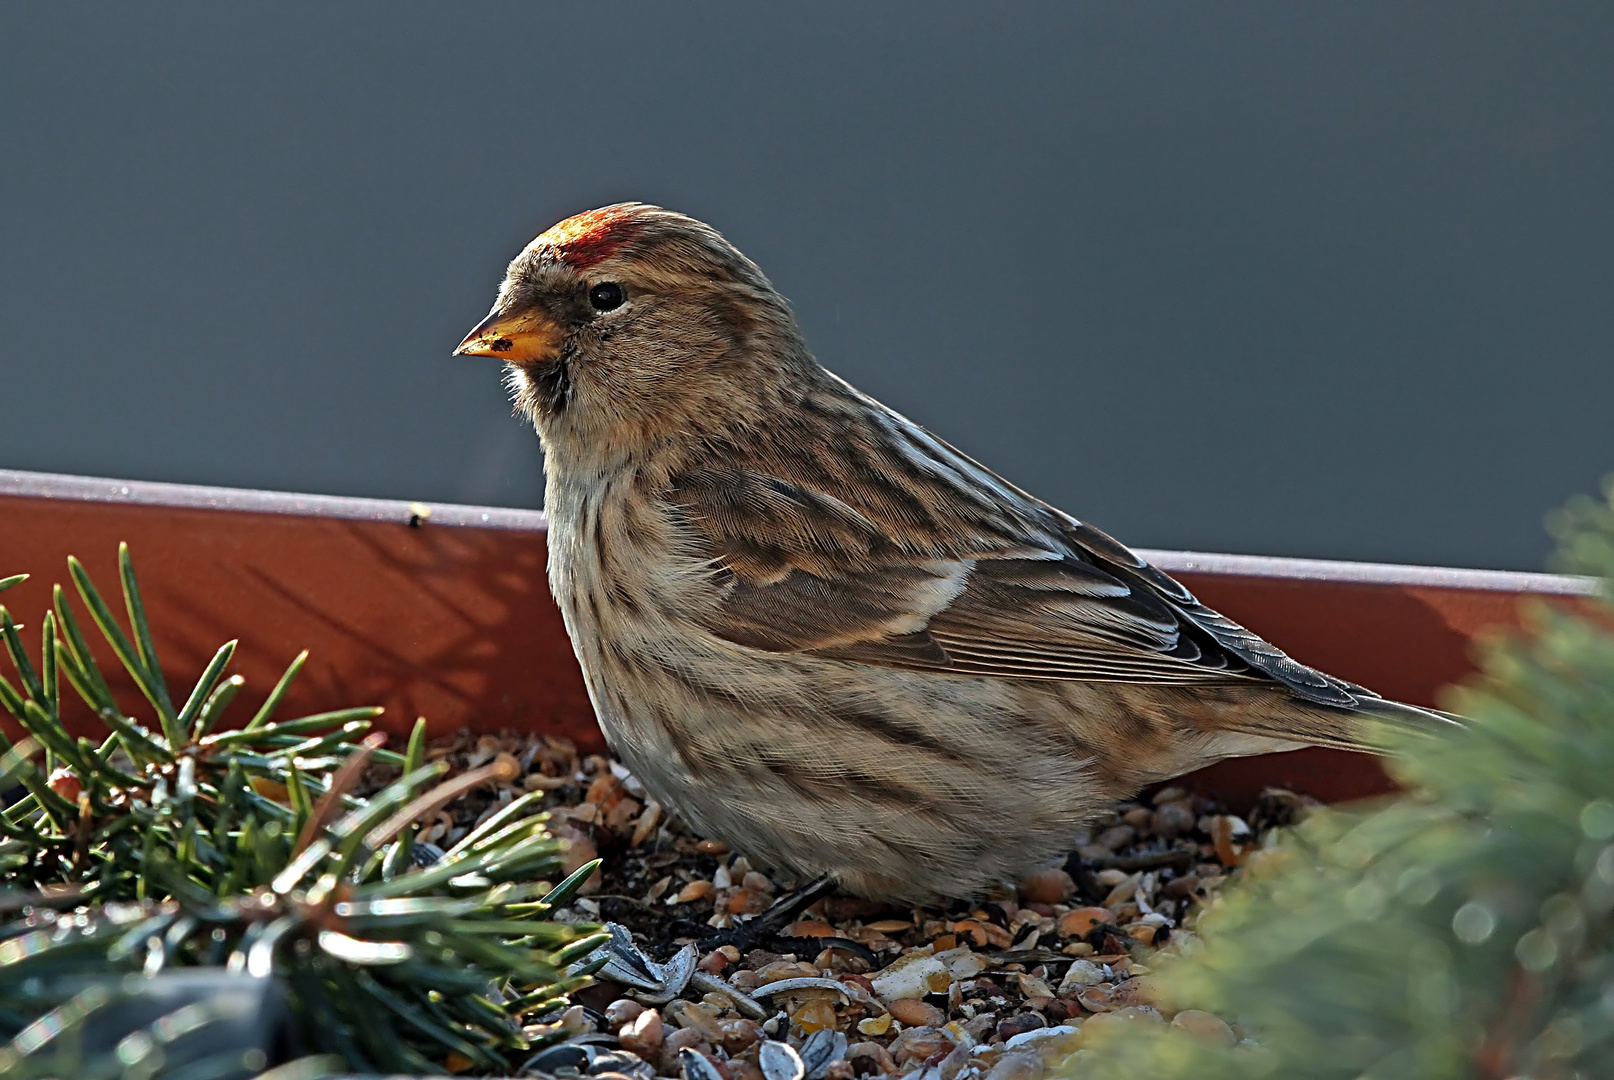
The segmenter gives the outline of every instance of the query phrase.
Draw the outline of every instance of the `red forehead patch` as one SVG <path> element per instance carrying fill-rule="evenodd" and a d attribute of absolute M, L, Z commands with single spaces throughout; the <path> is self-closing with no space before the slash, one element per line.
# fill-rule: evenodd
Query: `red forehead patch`
<path fill-rule="evenodd" d="M 607 207 L 576 215 L 557 224 L 538 237 L 537 244 L 552 247 L 558 256 L 576 270 L 586 270 L 611 256 L 642 232 L 642 224 L 621 208 Z"/>

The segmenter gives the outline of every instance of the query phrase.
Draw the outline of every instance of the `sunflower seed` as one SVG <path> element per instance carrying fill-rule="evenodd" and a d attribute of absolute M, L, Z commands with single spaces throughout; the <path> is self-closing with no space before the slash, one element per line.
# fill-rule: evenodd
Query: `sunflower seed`
<path fill-rule="evenodd" d="M 752 993 L 756 996 L 769 996 L 806 990 L 828 990 L 836 992 L 849 1001 L 851 997 L 842 983 L 833 979 L 818 977 L 803 977 L 777 980 L 760 986 Z"/>
<path fill-rule="evenodd" d="M 769 1015 L 767 1009 L 751 997 L 720 977 L 697 970 L 691 974 L 690 985 L 704 994 L 709 993 L 723 995 L 733 1002 L 734 1009 L 748 1019 L 761 1022 Z"/>
<path fill-rule="evenodd" d="M 723 1080 L 722 1075 L 708 1059 L 692 1049 L 684 1048 L 678 1054 L 684 1080 Z"/>
<path fill-rule="evenodd" d="M 803 1061 L 795 1049 L 782 1042 L 767 1040 L 760 1045 L 758 1052 L 758 1064 L 766 1080 L 804 1080 L 805 1070 Z"/>
<path fill-rule="evenodd" d="M 803 1042 L 799 1051 L 803 1064 L 806 1080 L 822 1080 L 830 1064 L 844 1058 L 849 1042 L 847 1035 L 842 1032 L 831 1029 L 821 1029 L 810 1034 Z"/>

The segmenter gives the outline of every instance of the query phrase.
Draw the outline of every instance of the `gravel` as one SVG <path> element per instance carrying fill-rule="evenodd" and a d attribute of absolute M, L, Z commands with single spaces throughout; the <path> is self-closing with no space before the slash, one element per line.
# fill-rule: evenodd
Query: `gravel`
<path fill-rule="evenodd" d="M 604 755 L 580 755 L 568 741 L 539 736 L 461 734 L 430 747 L 429 759 L 447 758 L 456 773 L 509 754 L 520 768 L 514 781 L 467 794 L 428 824 L 422 839 L 444 848 L 521 793 L 540 791 L 555 834 L 568 842 L 565 873 L 601 857 L 602 867 L 558 919 L 612 925 L 615 962 L 562 1013 L 527 1018 L 527 1034 L 543 1045 L 519 1075 L 627 1077 L 682 1076 L 694 1080 L 851 1080 L 855 1077 L 920 1076 L 925 1080 L 1036 1080 L 1107 1026 L 1127 1023 L 1170 1024 L 1214 1043 L 1233 1044 L 1245 1038 L 1234 1020 L 1196 1011 L 1173 1012 L 1157 992 L 1151 973 L 1162 956 L 1194 948 L 1197 919 L 1225 882 L 1259 856 L 1266 832 L 1295 820 L 1312 801 L 1284 790 L 1267 791 L 1246 821 L 1197 792 L 1170 786 L 1123 804 L 1077 836 L 1071 856 L 973 902 L 920 910 L 835 894 L 820 900 L 779 930 L 738 946 L 713 940 L 735 936 L 799 882 L 776 879 L 719 841 L 697 835 L 654 801 L 621 764 Z"/>

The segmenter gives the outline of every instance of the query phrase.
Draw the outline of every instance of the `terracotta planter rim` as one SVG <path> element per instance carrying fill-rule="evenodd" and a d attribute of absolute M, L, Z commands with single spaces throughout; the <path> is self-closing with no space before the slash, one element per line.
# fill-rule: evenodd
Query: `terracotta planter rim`
<path fill-rule="evenodd" d="M 0 598 L 12 612 L 44 612 L 69 554 L 78 555 L 103 587 L 117 579 L 113 554 L 119 541 L 131 544 L 166 671 L 182 681 L 203 668 L 226 637 L 244 639 L 233 668 L 247 680 L 241 707 L 249 715 L 300 649 L 312 657 L 283 707 L 294 715 L 372 702 L 386 707 L 377 727 L 402 739 L 422 715 L 436 732 L 532 731 L 569 739 L 587 753 L 606 746 L 545 574 L 547 539 L 544 514 L 529 510 L 289 493 L 0 470 L 0 533 L 7 537 L 4 572 L 35 575 Z M 1550 574 L 1140 549 L 1139 554 L 1183 582 L 1200 599 L 1304 662 L 1398 700 L 1439 706 L 1442 689 L 1474 673 L 1476 638 L 1526 623 L 1520 600 L 1575 602 L 1596 589 L 1590 579 Z M 1220 763 L 1191 781 L 1235 807 L 1249 805 L 1267 787 L 1283 787 L 1332 802 L 1388 791 L 1390 782 L 1375 759 L 1315 748 Z M 104 724 L 85 709 L 67 718 L 76 735 L 104 736 Z M 111 654 L 100 657 L 115 693 L 139 700 Z"/>
<path fill-rule="evenodd" d="M 216 510 L 342 520 L 410 524 L 424 506 L 430 510 L 423 523 L 495 529 L 544 530 L 546 522 L 542 512 L 522 509 L 313 494 L 106 478 L 0 469 L 0 496 L 194 510 Z"/>
<path fill-rule="evenodd" d="M 547 524 L 542 512 L 522 509 L 313 494 L 106 478 L 0 469 L 0 496 L 121 504 L 160 508 L 217 510 L 343 520 L 544 532 Z M 1136 553 L 1166 572 L 1386 586 L 1424 587 L 1567 596 L 1593 596 L 1597 584 L 1590 578 L 1559 574 L 1138 548 Z"/>

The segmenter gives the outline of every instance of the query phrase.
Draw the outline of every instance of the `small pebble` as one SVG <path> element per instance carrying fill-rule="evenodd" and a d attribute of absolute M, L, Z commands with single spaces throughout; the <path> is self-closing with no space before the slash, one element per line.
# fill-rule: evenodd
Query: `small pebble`
<path fill-rule="evenodd" d="M 624 789 L 621 781 L 609 772 L 598 777 L 591 783 L 584 796 L 584 801 L 604 808 L 613 806 L 622 798 Z"/>
<path fill-rule="evenodd" d="M 1057 998 L 1050 1001 L 1041 1011 L 1046 1019 L 1052 1024 L 1058 1024 L 1077 1016 L 1081 1013 L 1080 1007 L 1066 1000 Z"/>
<path fill-rule="evenodd" d="M 633 832 L 629 842 L 630 847 L 641 847 L 651 836 L 660 822 L 662 810 L 660 805 L 652 799 L 647 805 L 635 824 Z"/>
<path fill-rule="evenodd" d="M 1131 844 L 1136 838 L 1136 831 L 1132 826 L 1122 824 L 1105 829 L 1095 837 L 1095 844 L 1113 851 Z"/>
<path fill-rule="evenodd" d="M 835 928 L 828 923 L 821 920 L 803 920 L 792 924 L 783 931 L 783 935 L 789 937 L 829 937 L 838 936 Z"/>
<path fill-rule="evenodd" d="M 840 976 L 839 980 L 846 989 L 854 1002 L 863 1005 L 868 1005 L 872 1003 L 874 995 L 872 982 L 864 975 L 852 973 Z"/>
<path fill-rule="evenodd" d="M 1081 988 L 1075 995 L 1077 1001 L 1082 1007 L 1090 1012 L 1097 1013 L 1107 1012 L 1115 1008 L 1111 984 L 1106 982 L 1095 985 Z"/>
<path fill-rule="evenodd" d="M 1002 1040 L 1007 1040 L 1021 1034 L 1046 1026 L 1045 1019 L 1036 1013 L 1023 1013 L 1018 1015 L 1002 1019 L 996 1026 L 996 1036 Z"/>
<path fill-rule="evenodd" d="M 987 1073 L 985 1080 L 1037 1080 L 1044 1073 L 1044 1063 L 1041 1055 L 1028 1051 L 1017 1051 L 1003 1054 Z"/>
<path fill-rule="evenodd" d="M 1071 1025 L 1063 1025 L 1044 1028 L 1020 1034 L 1006 1041 L 1003 1049 L 1008 1052 L 1032 1048 L 1040 1049 L 1050 1044 L 1056 1044 L 1079 1034 L 1079 1028 Z"/>
<path fill-rule="evenodd" d="M 840 947 L 829 947 L 821 951 L 814 959 L 814 966 L 821 970 L 830 970 L 838 972 L 859 973 L 867 972 L 870 968 L 868 961 L 861 956 L 847 951 Z"/>
<path fill-rule="evenodd" d="M 821 999 L 809 1001 L 791 1015 L 791 1020 L 801 1028 L 803 1032 L 809 1033 L 823 1029 L 835 1027 L 837 1018 L 834 1007 L 829 1001 Z"/>
<path fill-rule="evenodd" d="M 1110 995 L 1110 999 L 1116 1009 L 1122 1008 L 1147 1005 L 1153 1007 L 1160 997 L 1159 986 L 1154 978 L 1147 976 L 1140 976 L 1125 980 L 1115 985 Z"/>
<path fill-rule="evenodd" d="M 1211 818 L 1207 831 L 1212 839 L 1218 859 L 1226 866 L 1238 866 L 1248 852 L 1253 836 L 1249 827 L 1241 818 L 1233 815 L 1219 815 Z"/>
<path fill-rule="evenodd" d="M 885 1047 L 876 1042 L 866 1041 L 849 1045 L 845 1058 L 858 1074 L 891 1074 L 897 1072 L 897 1064 Z"/>
<path fill-rule="evenodd" d="M 684 1050 L 693 1050 L 697 1052 L 710 1052 L 710 1046 L 704 1042 L 699 1032 L 691 1028 L 676 1029 L 667 1034 L 663 1042 L 660 1059 L 662 1075 L 677 1075 L 680 1070 L 679 1053 Z M 631 1049 L 624 1044 L 625 1048 Z"/>
<path fill-rule="evenodd" d="M 609 1028 L 613 1031 L 634 1020 L 645 1011 L 645 1006 L 638 1002 L 631 999 L 621 998 L 608 1005 L 604 1011 L 604 1017 Z"/>
<path fill-rule="evenodd" d="M 1022 899 L 1028 902 L 1048 904 L 1058 904 L 1068 899 L 1075 892 L 1075 885 L 1069 874 L 1061 869 L 1048 869 L 1029 875 L 1019 883 L 1019 893 Z"/>
<path fill-rule="evenodd" d="M 586 1034 L 593 1033 L 596 1029 L 595 1024 L 585 1008 L 580 1005 L 573 1005 L 565 1010 L 559 1022 L 561 1029 L 571 1034 Z"/>
<path fill-rule="evenodd" d="M 632 1019 L 618 1032 L 622 1048 L 648 1059 L 654 1058 L 663 1045 L 665 1033 L 664 1023 L 659 1013 L 654 1010 L 646 1009 Z"/>
<path fill-rule="evenodd" d="M 1125 813 L 1122 817 L 1123 823 L 1134 828 L 1139 835 L 1147 835 L 1153 814 L 1148 808 L 1136 807 Z"/>
<path fill-rule="evenodd" d="M 906 1029 L 890 1044 L 889 1051 L 899 1065 L 915 1061 L 923 1061 L 951 1051 L 956 1044 L 945 1032 L 934 1026 L 917 1026 Z"/>
<path fill-rule="evenodd" d="M 752 915 L 759 914 L 768 908 L 769 902 L 768 895 L 746 888 L 735 888 L 721 891 L 716 902 L 716 912 L 734 915 Z"/>
<path fill-rule="evenodd" d="M 693 1029 L 698 1031 L 704 1041 L 714 1044 L 720 1043 L 724 1035 L 715 1014 L 705 1006 L 681 1000 L 676 1000 L 668 1004 L 665 1010 L 667 1017 L 683 1029 Z"/>
<path fill-rule="evenodd" d="M 1237 1044 L 1237 1038 L 1231 1027 L 1219 1017 L 1201 1010 L 1184 1010 L 1176 1014 L 1171 1021 L 1171 1026 L 1200 1038 L 1230 1046 Z"/>
<path fill-rule="evenodd" d="M 1125 877 L 1113 887 L 1103 901 L 1101 906 L 1114 910 L 1118 905 L 1131 901 L 1136 894 L 1142 879 L 1142 873 L 1136 873 Z"/>
<path fill-rule="evenodd" d="M 1162 1025 L 1166 1022 L 1158 1010 L 1150 1006 L 1131 1006 L 1126 1008 L 1115 1010 L 1110 1015 L 1115 1016 L 1127 1021 L 1131 1021 Z"/>
<path fill-rule="evenodd" d="M 740 1054 L 745 1050 L 763 1040 L 764 1034 L 760 1024 L 753 1020 L 745 1018 L 721 1020 L 719 1024 L 721 1032 L 721 1047 L 732 1056 Z"/>
<path fill-rule="evenodd" d="M 1073 996 L 1082 988 L 1097 985 L 1105 980 L 1103 969 L 1093 962 L 1081 959 L 1077 959 L 1070 964 L 1058 987 L 1058 993 L 1063 996 Z"/>
<path fill-rule="evenodd" d="M 1020 991 L 1028 1000 L 1037 998 L 1050 999 L 1055 996 L 1055 992 L 1044 979 L 1025 973 L 1018 973 L 1018 983 Z"/>
<path fill-rule="evenodd" d="M 929 978 L 933 974 L 945 972 L 946 968 L 942 961 L 933 956 L 920 952 L 913 952 L 901 958 L 870 979 L 875 994 L 887 1002 L 902 998 L 921 998 L 930 991 Z"/>
<path fill-rule="evenodd" d="M 1191 895 L 1197 891 L 1201 884 L 1200 878 L 1192 873 L 1182 877 L 1176 878 L 1164 885 L 1162 891 L 1168 896 L 1174 898 L 1182 898 Z"/>
<path fill-rule="evenodd" d="M 82 791 L 82 782 L 74 772 L 64 766 L 52 771 L 46 785 L 54 792 L 70 803 L 76 804 L 79 796 Z"/>
<path fill-rule="evenodd" d="M 1057 919 L 1055 927 L 1056 933 L 1063 937 L 1085 937 L 1098 924 L 1115 924 L 1115 915 L 1106 907 L 1082 907 L 1068 912 Z"/>
<path fill-rule="evenodd" d="M 976 947 L 984 947 L 987 943 L 986 926 L 974 920 L 957 920 L 952 926 L 953 935 L 965 938 Z"/>
<path fill-rule="evenodd" d="M 1084 1041 L 1096 1038 L 1103 1038 L 1118 1031 L 1124 1030 L 1128 1025 L 1141 1023 L 1152 1024 L 1164 1024 L 1163 1019 L 1157 1011 L 1146 1007 L 1141 1007 L 1112 1011 L 1089 1017 L 1084 1022 L 1082 1028 Z"/>
<path fill-rule="evenodd" d="M 929 1026 L 936 1027 L 945 1022 L 945 1018 L 939 1009 L 918 999 L 898 999 L 889 1003 L 889 1015 L 907 1027 Z"/>
<path fill-rule="evenodd" d="M 712 893 L 714 886 L 710 880 L 698 879 L 687 884 L 674 895 L 672 902 L 681 904 L 693 902 L 703 899 Z"/>
<path fill-rule="evenodd" d="M 1170 802 L 1159 806 L 1153 811 L 1152 828 L 1155 834 L 1167 840 L 1194 830 L 1196 819 L 1191 808 L 1185 802 Z"/>
<path fill-rule="evenodd" d="M 775 961 L 763 965 L 755 969 L 761 985 L 786 979 L 818 977 L 820 973 L 818 969 L 809 964 L 796 961 Z"/>

